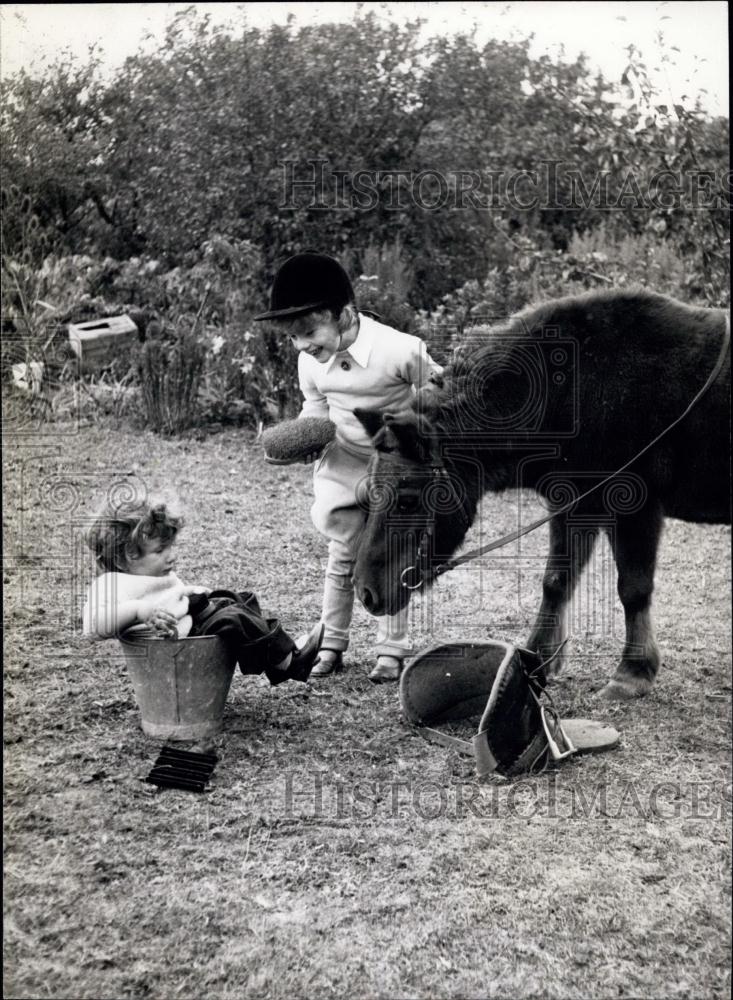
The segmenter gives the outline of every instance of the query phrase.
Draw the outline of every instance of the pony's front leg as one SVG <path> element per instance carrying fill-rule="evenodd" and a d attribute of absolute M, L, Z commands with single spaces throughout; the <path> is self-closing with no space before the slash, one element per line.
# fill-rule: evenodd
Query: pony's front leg
<path fill-rule="evenodd" d="M 626 634 L 622 658 L 612 679 L 602 690 L 601 695 L 610 699 L 628 699 L 645 695 L 650 691 L 660 664 L 660 654 L 653 632 L 650 609 L 658 544 L 663 522 L 662 511 L 656 506 L 648 505 L 634 516 L 622 517 L 607 531 L 618 570 L 618 594 L 624 609 Z"/>
<path fill-rule="evenodd" d="M 569 528 L 567 515 L 557 515 L 549 522 L 550 548 L 543 580 L 543 596 L 537 618 L 527 643 L 528 648 L 538 653 L 544 660 L 552 655 L 567 636 L 568 604 L 584 567 L 587 563 L 593 550 L 598 532 L 598 527 L 583 525 L 583 530 L 579 530 L 577 523 Z M 565 659 L 564 650 L 548 665 L 548 673 L 557 673 L 561 668 Z"/>

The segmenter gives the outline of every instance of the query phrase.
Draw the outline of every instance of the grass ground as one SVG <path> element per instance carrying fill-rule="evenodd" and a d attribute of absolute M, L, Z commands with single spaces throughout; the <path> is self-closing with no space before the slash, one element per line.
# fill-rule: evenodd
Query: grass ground
<path fill-rule="evenodd" d="M 143 736 L 123 661 L 114 642 L 91 645 L 80 639 L 76 622 L 90 567 L 78 535 L 109 482 L 122 478 L 152 492 L 173 487 L 189 514 L 179 553 L 179 575 L 192 581 L 253 589 L 295 635 L 318 619 L 325 546 L 309 523 L 309 470 L 271 468 L 245 433 L 225 432 L 204 440 L 167 440 L 110 428 L 53 426 L 5 442 L 5 996 L 16 998 L 322 997 L 723 998 L 730 991 L 730 550 L 728 529 L 669 522 L 660 555 L 654 613 L 664 661 L 655 691 L 641 702 L 608 706 L 595 698 L 619 654 L 622 623 L 609 551 L 601 546 L 573 607 L 574 650 L 552 691 L 565 716 L 591 716 L 613 723 L 623 736 L 621 748 L 521 782 L 476 781 L 470 760 L 415 736 L 401 721 L 396 687 L 368 683 L 373 625 L 359 609 L 345 673 L 331 680 L 270 688 L 262 678 L 236 676 L 229 696 L 217 767 L 206 795 L 156 790 L 143 782 L 161 743 Z M 524 639 L 538 599 L 546 535 L 543 528 L 522 540 L 521 547 L 452 573 L 413 607 L 415 645 L 468 638 Z M 487 499 L 475 533 L 502 534 L 540 510 L 530 495 Z"/>

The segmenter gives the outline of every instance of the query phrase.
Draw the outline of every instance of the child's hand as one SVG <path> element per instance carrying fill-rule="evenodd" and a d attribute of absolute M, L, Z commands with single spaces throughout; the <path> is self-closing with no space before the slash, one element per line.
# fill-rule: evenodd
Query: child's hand
<path fill-rule="evenodd" d="M 178 638 L 178 619 L 170 612 L 163 608 L 155 608 L 143 622 L 150 627 L 159 635 L 165 638 L 170 638 L 174 639 Z"/>
<path fill-rule="evenodd" d="M 302 459 L 302 463 L 307 465 L 312 464 L 319 458 L 322 453 L 323 449 L 319 449 L 311 452 Z"/>
<path fill-rule="evenodd" d="M 185 585 L 183 591 L 184 595 L 188 596 L 200 594 L 205 594 L 207 597 L 211 592 L 211 588 L 197 585 Z"/>
<path fill-rule="evenodd" d="M 158 634 L 165 637 L 176 638 L 178 634 L 177 627 L 178 621 L 188 612 L 188 598 L 187 593 L 191 588 L 177 581 L 165 594 L 155 594 L 138 602 L 137 620 L 149 626 Z"/>

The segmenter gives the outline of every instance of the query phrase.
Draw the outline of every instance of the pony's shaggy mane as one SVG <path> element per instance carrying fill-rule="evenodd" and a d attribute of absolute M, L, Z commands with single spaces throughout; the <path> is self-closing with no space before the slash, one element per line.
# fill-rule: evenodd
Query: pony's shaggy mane
<path fill-rule="evenodd" d="M 628 315 L 629 323 L 620 330 L 616 327 L 613 332 L 623 338 L 636 338 L 639 317 L 651 317 L 654 326 L 685 338 L 691 328 L 712 333 L 723 311 L 678 302 L 662 294 L 639 288 L 627 290 L 602 290 L 562 297 L 529 306 L 503 321 L 491 325 L 483 324 L 467 329 L 467 345 L 458 349 L 458 354 L 446 367 L 439 382 L 423 389 L 413 402 L 412 409 L 426 417 L 438 433 L 449 434 L 465 426 L 465 416 L 469 406 L 470 389 L 494 368 L 500 366 L 523 340 L 540 340 L 549 329 L 569 330 L 579 343 L 608 335 L 610 316 Z M 493 408 L 490 396 L 484 401 L 487 409 Z"/>

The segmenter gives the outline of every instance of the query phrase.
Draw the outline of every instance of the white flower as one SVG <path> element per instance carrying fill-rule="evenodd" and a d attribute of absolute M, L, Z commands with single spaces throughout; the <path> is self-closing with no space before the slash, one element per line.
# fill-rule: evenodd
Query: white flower
<path fill-rule="evenodd" d="M 220 352 L 225 342 L 224 337 L 220 335 L 216 335 L 212 341 L 211 350 L 214 355 L 218 355 Z"/>

